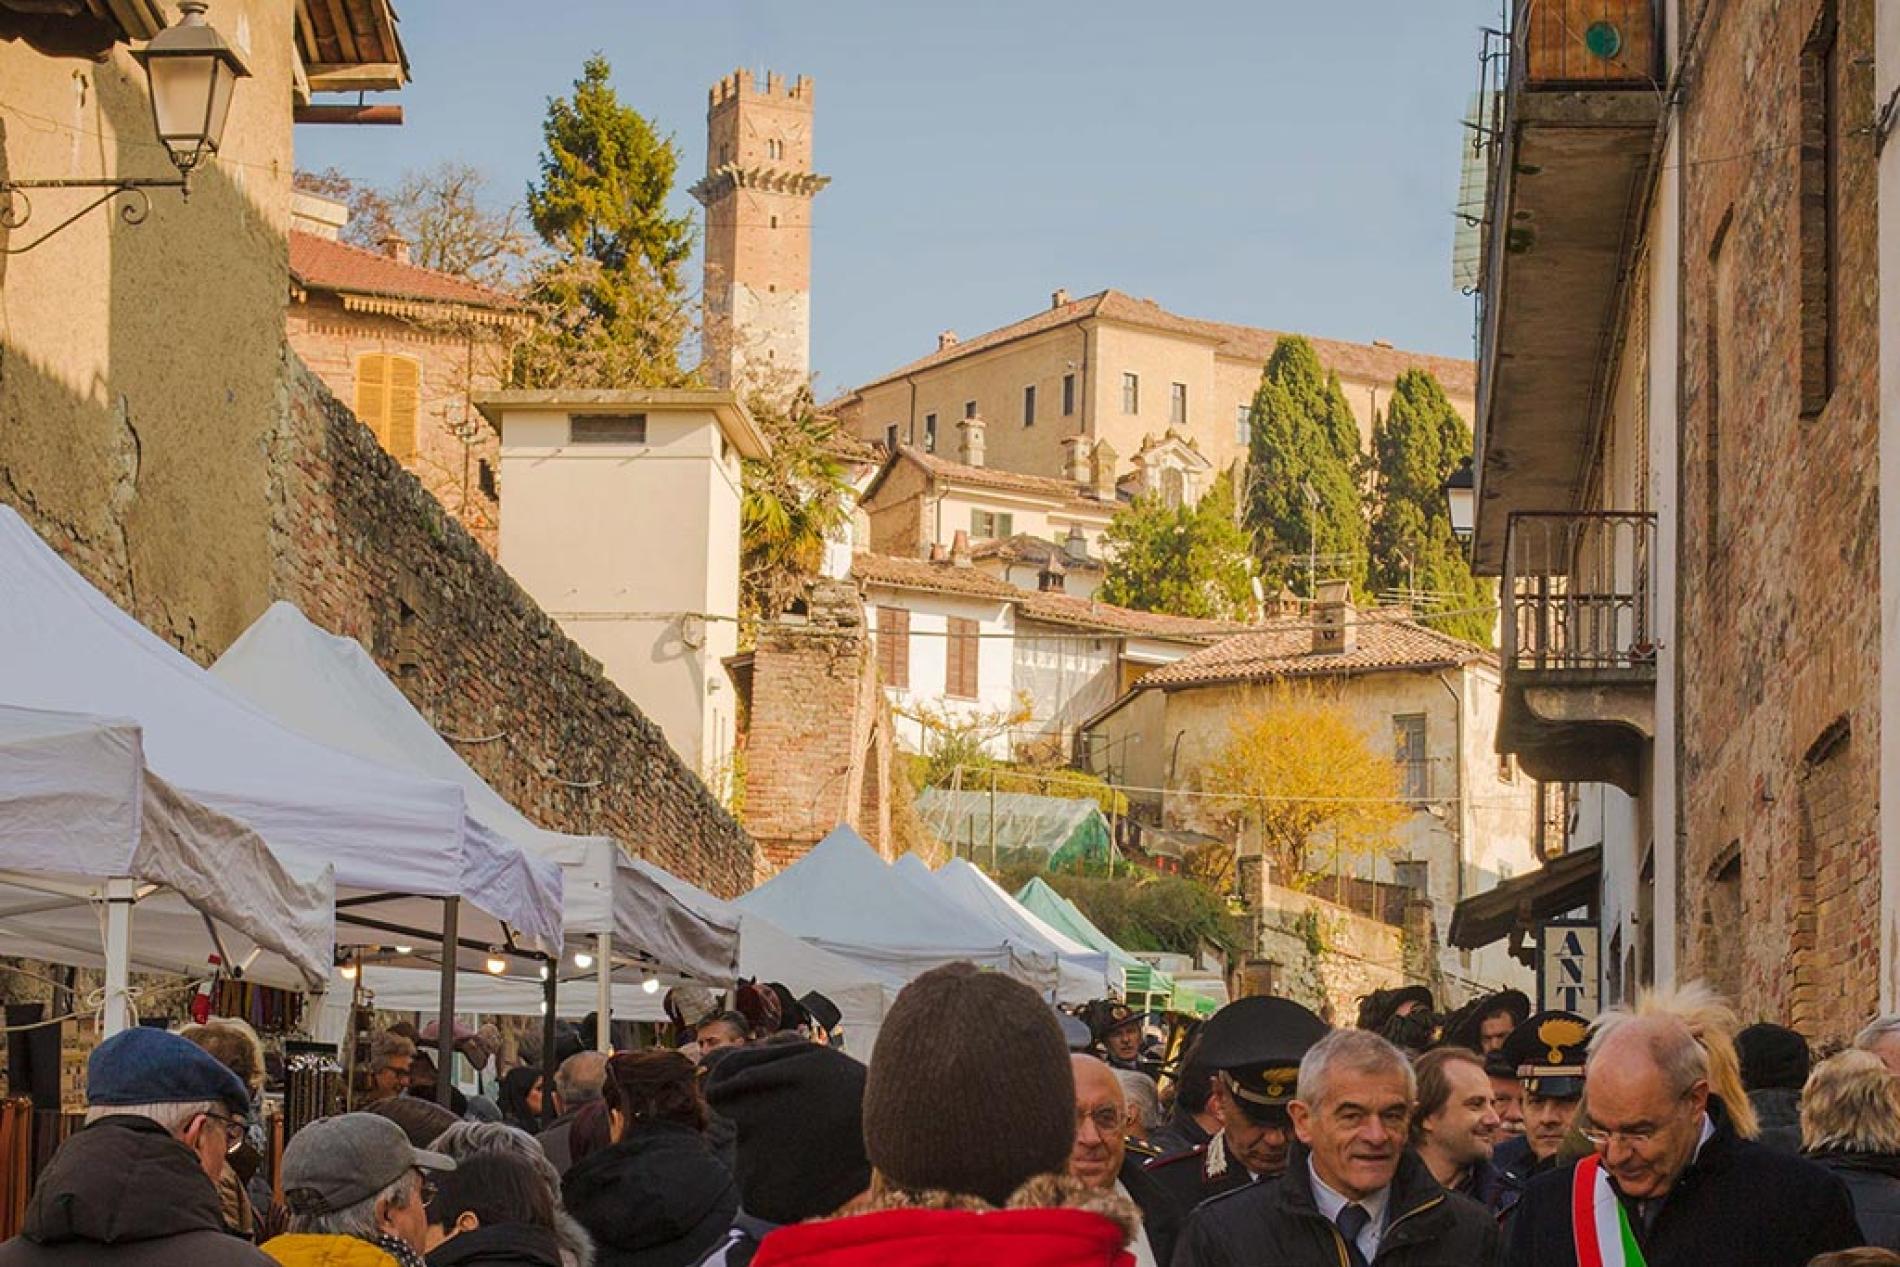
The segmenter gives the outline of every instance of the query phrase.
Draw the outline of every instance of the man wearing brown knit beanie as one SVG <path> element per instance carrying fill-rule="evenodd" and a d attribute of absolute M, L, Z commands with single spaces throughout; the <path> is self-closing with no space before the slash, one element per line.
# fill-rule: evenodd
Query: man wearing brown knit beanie
<path fill-rule="evenodd" d="M 955 1261 L 1002 1267 L 1129 1267 L 1133 1260 L 1124 1249 L 1134 1227 L 1133 1207 L 1113 1194 L 1092 1190 L 1065 1176 L 1074 1137 L 1075 1093 L 1067 1046 L 1052 1011 L 1032 988 L 1007 977 L 958 962 L 923 974 L 903 990 L 884 1020 L 868 1075 L 863 1108 L 865 1151 L 874 1169 L 870 1199 L 851 1217 L 784 1228 L 767 1236 L 754 1260 L 755 1267 L 830 1267 L 874 1263 L 887 1267 Z"/>

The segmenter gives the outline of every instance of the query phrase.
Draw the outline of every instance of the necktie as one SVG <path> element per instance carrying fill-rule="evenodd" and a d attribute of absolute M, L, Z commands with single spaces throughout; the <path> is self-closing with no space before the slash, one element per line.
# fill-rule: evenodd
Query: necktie
<path fill-rule="evenodd" d="M 1362 1205 L 1348 1204 L 1338 1214 L 1336 1223 L 1344 1240 L 1352 1267 L 1367 1267 L 1367 1260 L 1358 1243 L 1358 1239 L 1370 1221 L 1370 1214 Z"/>

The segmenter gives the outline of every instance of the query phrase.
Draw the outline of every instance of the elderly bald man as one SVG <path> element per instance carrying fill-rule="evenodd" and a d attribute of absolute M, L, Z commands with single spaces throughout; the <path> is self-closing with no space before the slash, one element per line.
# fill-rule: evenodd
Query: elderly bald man
<path fill-rule="evenodd" d="M 1127 1152 L 1126 1132 L 1130 1117 L 1123 1086 L 1114 1069 L 1096 1057 L 1078 1054 L 1072 1057 L 1076 1096 L 1076 1136 L 1069 1165 L 1070 1177 L 1091 1187 L 1121 1193 L 1140 1209 L 1143 1227 L 1128 1247 L 1138 1267 L 1167 1267 L 1172 1258 L 1174 1243 L 1182 1214 L 1171 1197 L 1140 1168 L 1142 1159 Z"/>
<path fill-rule="evenodd" d="M 1632 1261 L 1621 1245 L 1633 1240 L 1648 1267 L 1792 1267 L 1823 1253 L 1863 1244 L 1846 1187 L 1820 1166 L 1738 1137 L 1720 1098 L 1710 1091 L 1708 1056 L 1684 1019 L 1664 1009 L 1605 1013 L 1594 1026 L 1587 1064 L 1587 1135 L 1597 1150 L 1577 1163 L 1539 1176 L 1529 1184 L 1513 1218 L 1506 1267 L 1562 1267 L 1598 1261 L 1609 1264 Z"/>

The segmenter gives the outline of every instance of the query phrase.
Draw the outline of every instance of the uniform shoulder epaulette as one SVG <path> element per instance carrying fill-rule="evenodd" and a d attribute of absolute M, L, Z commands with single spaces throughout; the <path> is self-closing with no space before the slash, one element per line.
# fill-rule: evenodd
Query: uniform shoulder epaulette
<path fill-rule="evenodd" d="M 1163 1156 L 1162 1151 L 1143 1141 L 1132 1139 L 1124 1140 L 1126 1151 L 1144 1159 L 1153 1160 Z"/>
<path fill-rule="evenodd" d="M 1144 1170 L 1155 1170 L 1191 1158 L 1198 1159 L 1205 1154 L 1207 1145 L 1200 1144 L 1171 1153 L 1162 1154 L 1144 1164 Z"/>

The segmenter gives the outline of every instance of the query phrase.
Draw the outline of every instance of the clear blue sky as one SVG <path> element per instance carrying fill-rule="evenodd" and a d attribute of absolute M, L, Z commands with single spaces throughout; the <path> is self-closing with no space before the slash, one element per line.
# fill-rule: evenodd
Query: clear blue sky
<path fill-rule="evenodd" d="M 821 398 L 931 351 L 941 328 L 970 336 L 1037 311 L 1057 286 L 1079 295 L 1112 286 L 1186 314 L 1468 357 L 1471 304 L 1452 287 L 1449 268 L 1462 115 L 1477 78 L 1478 27 L 1497 21 L 1498 0 L 1226 0 L 1162 5 L 1149 0 L 974 0 L 948 5 L 889 0 L 546 0 L 398 0 L 415 82 L 395 96 L 407 113 L 403 128 L 298 127 L 298 165 L 340 168 L 379 185 L 447 157 L 477 165 L 498 201 L 516 201 L 535 172 L 545 100 L 566 93 L 590 51 L 608 54 L 620 96 L 674 136 L 682 154 L 679 205 L 698 209 L 682 191 L 703 169 L 706 89 L 740 65 L 816 79 L 815 162 L 834 182 L 816 200 L 813 254 L 813 356 Z"/>

